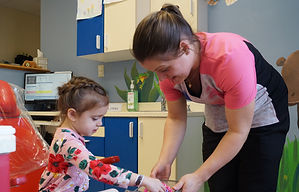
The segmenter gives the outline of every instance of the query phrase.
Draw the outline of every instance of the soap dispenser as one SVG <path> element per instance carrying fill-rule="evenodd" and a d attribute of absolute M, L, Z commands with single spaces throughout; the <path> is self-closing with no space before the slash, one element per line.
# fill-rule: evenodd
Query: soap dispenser
<path fill-rule="evenodd" d="M 127 94 L 127 110 L 130 111 L 138 111 L 138 91 L 136 90 L 134 90 L 134 80 L 131 80 L 130 89 Z"/>

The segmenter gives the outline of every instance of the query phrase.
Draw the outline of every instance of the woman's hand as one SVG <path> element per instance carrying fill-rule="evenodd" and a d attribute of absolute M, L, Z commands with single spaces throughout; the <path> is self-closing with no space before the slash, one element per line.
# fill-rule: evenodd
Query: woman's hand
<path fill-rule="evenodd" d="M 154 178 L 157 178 L 161 180 L 168 180 L 169 176 L 170 178 L 171 170 L 171 165 L 168 165 L 159 161 L 154 167 L 151 172 L 151 175 L 150 176 Z"/>
<path fill-rule="evenodd" d="M 204 183 L 204 182 L 199 176 L 194 173 L 190 173 L 192 174 L 187 174 L 183 176 L 175 186 L 173 186 L 173 189 L 176 190 L 176 191 L 181 189 L 182 192 L 197 192 L 201 187 Z"/>
<path fill-rule="evenodd" d="M 145 176 L 144 175 L 144 179 L 142 183 L 141 182 L 141 186 L 145 187 L 148 190 L 146 191 L 155 192 L 162 192 L 166 191 L 166 188 L 164 184 L 158 179 Z"/>

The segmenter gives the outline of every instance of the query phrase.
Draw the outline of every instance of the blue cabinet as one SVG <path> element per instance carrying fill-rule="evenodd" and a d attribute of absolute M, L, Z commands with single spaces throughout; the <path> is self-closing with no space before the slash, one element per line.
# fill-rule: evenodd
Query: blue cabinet
<path fill-rule="evenodd" d="M 122 117 L 104 117 L 103 121 L 103 125 L 105 128 L 105 137 L 85 137 L 89 141 L 86 146 L 94 155 L 99 156 L 103 156 L 107 157 L 112 156 L 119 156 L 120 162 L 113 164 L 115 165 L 132 171 L 136 173 L 138 170 L 138 144 L 137 131 L 138 121 L 137 117 L 132 118 Z M 91 178 L 90 183 L 89 192 L 93 192 L 115 187 L 101 183 L 92 179 Z M 116 188 L 120 191 L 126 191 L 121 188 Z M 133 188 L 130 189 L 133 190 Z"/>
<path fill-rule="evenodd" d="M 142 18 L 144 16 L 137 16 L 144 12 L 144 15 L 150 11 L 138 10 L 143 6 L 145 10 L 145 6 L 143 1 L 135 0 L 129 0 L 125 1 L 120 1 L 108 4 L 102 6 L 102 15 L 91 19 L 81 20 L 77 21 L 77 55 L 83 58 L 105 62 L 120 61 L 125 60 L 129 60 L 134 59 L 130 51 L 131 47 L 132 47 L 133 35 L 138 22 L 138 18 Z M 96 49 L 96 39 L 99 39 L 100 45 L 100 49 Z M 148 4 L 146 7 L 150 7 Z"/>
<path fill-rule="evenodd" d="M 98 156 L 105 157 L 105 137 L 94 137 L 90 136 L 92 137 L 85 137 L 85 139 L 89 142 L 86 142 L 86 146 L 87 148 L 93 155 Z M 88 192 L 94 192 L 97 190 L 104 190 L 105 188 L 105 184 L 101 182 L 95 180 L 90 177 L 89 188 Z"/>
<path fill-rule="evenodd" d="M 77 56 L 87 55 L 90 54 L 103 53 L 104 51 L 104 6 L 102 5 L 103 7 L 101 16 L 97 16 L 93 18 L 89 19 L 78 20 L 77 23 Z"/>

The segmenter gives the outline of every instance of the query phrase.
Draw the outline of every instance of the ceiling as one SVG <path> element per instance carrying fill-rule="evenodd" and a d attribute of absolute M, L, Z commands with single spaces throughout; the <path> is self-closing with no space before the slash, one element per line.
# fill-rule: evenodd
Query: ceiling
<path fill-rule="evenodd" d="M 40 0 L 0 0 L 0 6 L 11 8 L 12 8 L 29 13 L 36 15 L 40 15 Z"/>

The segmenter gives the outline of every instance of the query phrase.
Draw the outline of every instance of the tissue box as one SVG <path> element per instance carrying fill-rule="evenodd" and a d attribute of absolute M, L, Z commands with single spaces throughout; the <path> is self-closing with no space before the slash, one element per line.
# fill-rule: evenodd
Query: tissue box
<path fill-rule="evenodd" d="M 32 61 L 35 61 L 37 65 L 38 66 L 42 68 L 43 69 L 47 69 L 47 65 L 48 61 L 47 63 L 48 59 L 46 58 L 40 57 L 36 57 L 32 59 L 34 60 Z"/>

